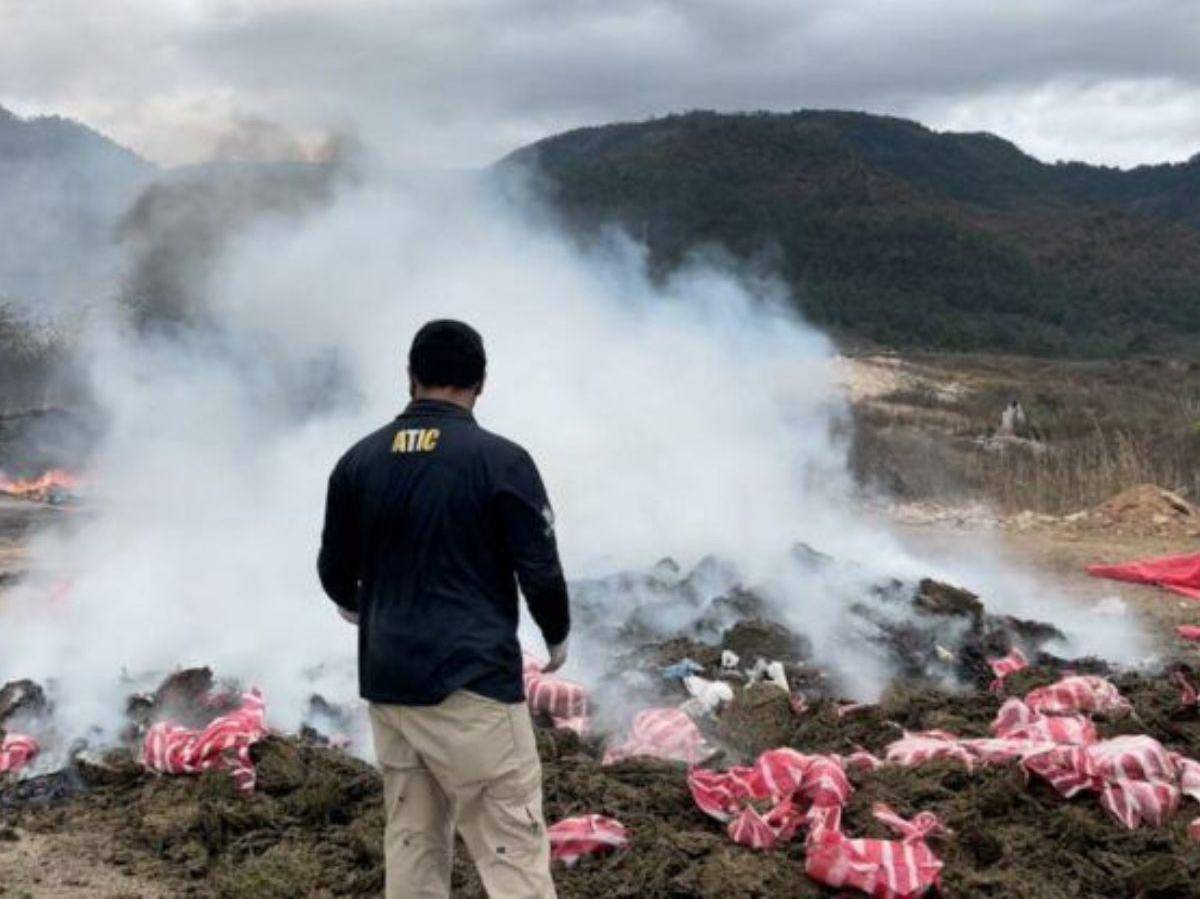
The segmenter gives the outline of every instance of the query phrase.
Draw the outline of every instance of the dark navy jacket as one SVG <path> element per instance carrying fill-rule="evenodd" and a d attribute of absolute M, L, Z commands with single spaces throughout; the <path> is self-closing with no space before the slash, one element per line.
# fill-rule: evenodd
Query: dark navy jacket
<path fill-rule="evenodd" d="M 517 580 L 533 617 L 549 646 L 566 639 L 569 628 L 568 597 L 553 530 L 553 517 L 539 473 L 529 454 L 517 445 L 478 426 L 470 412 L 451 403 L 423 399 L 412 403 L 396 420 L 357 443 L 338 462 L 330 478 L 318 570 L 324 590 L 340 607 L 359 614 L 359 670 L 361 695 L 369 701 L 405 705 L 435 704 L 462 687 L 505 703 L 524 699 L 521 652 L 516 635 L 518 616 Z"/>

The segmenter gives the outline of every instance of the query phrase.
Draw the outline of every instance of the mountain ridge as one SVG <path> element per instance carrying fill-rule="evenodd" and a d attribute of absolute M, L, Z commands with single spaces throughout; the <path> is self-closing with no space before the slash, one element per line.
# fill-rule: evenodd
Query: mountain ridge
<path fill-rule="evenodd" d="M 717 245 L 745 263 L 771 256 L 798 309 L 820 326 L 890 345 L 1080 356 L 1200 352 L 1200 158 L 1125 170 L 1074 162 L 1044 164 L 1005 139 L 986 133 L 937 132 L 910 120 L 859 112 L 808 110 L 792 113 L 688 113 L 639 122 L 576 129 L 521 148 L 498 162 L 497 169 L 532 168 L 544 197 L 581 236 L 615 221 L 648 243 L 652 270 L 671 272 L 700 247 Z"/>
<path fill-rule="evenodd" d="M 159 168 L 128 147 L 81 121 L 60 115 L 45 115 L 23 116 L 0 104 L 0 158 L 10 161 L 17 156 L 26 156 L 49 150 L 54 154 L 64 154 L 85 146 L 108 153 L 115 158 L 122 158 L 132 166 L 152 170 Z"/>
<path fill-rule="evenodd" d="M 142 189 L 158 172 L 157 167 L 88 126 L 59 116 L 21 117 L 0 107 L 0 253 L 0 301 L 12 302 L 44 314 L 82 306 L 109 292 L 119 275 L 119 258 L 115 243 L 115 222 Z"/>

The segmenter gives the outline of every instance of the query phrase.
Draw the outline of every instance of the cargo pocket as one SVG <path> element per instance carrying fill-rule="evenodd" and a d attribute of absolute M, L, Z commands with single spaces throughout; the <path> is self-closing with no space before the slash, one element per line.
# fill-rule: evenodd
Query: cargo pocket
<path fill-rule="evenodd" d="M 506 706 L 512 746 L 509 756 L 497 765 L 494 779 L 484 787 L 481 797 L 481 830 L 490 859 L 498 864 L 508 863 L 520 868 L 538 862 L 545 853 L 546 837 L 542 811 L 541 768 L 528 710 L 523 704 Z"/>
<path fill-rule="evenodd" d="M 480 831 L 487 853 L 487 860 L 496 864 L 509 864 L 522 869 L 538 861 L 543 852 L 546 835 L 541 809 L 540 782 L 531 789 L 528 785 L 517 788 L 509 784 L 494 784 L 484 790 L 480 809 L 482 816 Z"/>

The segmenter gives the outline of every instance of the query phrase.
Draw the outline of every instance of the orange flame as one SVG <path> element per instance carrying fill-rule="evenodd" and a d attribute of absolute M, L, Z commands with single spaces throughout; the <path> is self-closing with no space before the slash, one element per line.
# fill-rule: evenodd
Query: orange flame
<path fill-rule="evenodd" d="M 77 475 L 61 469 L 51 469 L 37 478 L 13 480 L 0 474 L 0 492 L 21 498 L 36 499 L 44 499 L 57 492 L 69 492 L 75 490 L 81 484 L 81 478 Z"/>

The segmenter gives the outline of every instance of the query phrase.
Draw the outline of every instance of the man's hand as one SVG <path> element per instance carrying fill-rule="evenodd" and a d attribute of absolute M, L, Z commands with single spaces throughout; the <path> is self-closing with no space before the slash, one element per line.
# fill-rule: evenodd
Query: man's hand
<path fill-rule="evenodd" d="M 548 647 L 549 656 L 549 660 L 541 669 L 542 673 L 551 673 L 561 668 L 566 663 L 568 652 L 568 642 L 565 638 L 561 643 Z"/>
<path fill-rule="evenodd" d="M 359 624 L 359 618 L 358 613 L 349 611 L 338 605 L 337 609 L 342 618 L 349 623 L 356 626 Z"/>

